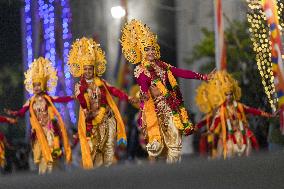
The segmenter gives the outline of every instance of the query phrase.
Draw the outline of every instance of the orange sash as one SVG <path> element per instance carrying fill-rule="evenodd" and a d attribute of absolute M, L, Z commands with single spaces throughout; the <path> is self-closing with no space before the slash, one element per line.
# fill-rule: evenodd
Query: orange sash
<path fill-rule="evenodd" d="M 32 128 L 36 131 L 36 135 L 41 147 L 42 153 L 44 158 L 46 162 L 53 162 L 52 154 L 47 141 L 46 137 L 42 128 L 39 122 L 36 117 L 35 113 L 32 107 L 35 99 L 36 98 L 32 96 L 29 108 L 30 112 L 30 121 Z M 44 98 L 49 102 L 52 113 L 56 115 L 58 122 L 59 127 L 61 132 L 65 154 L 65 158 L 67 163 L 70 163 L 72 158 L 71 148 L 69 142 L 67 132 L 65 126 L 64 128 L 64 123 L 61 116 L 55 107 L 53 103 L 48 95 L 44 95 Z"/>
<path fill-rule="evenodd" d="M 86 134 L 86 130 L 85 115 L 82 108 L 80 107 L 79 117 L 78 126 L 78 131 L 80 142 L 81 147 L 82 159 L 83 168 L 88 169 L 94 168 L 93 167 L 93 163 L 91 155 L 90 148 L 88 144 Z M 118 145 L 122 143 L 126 145 L 127 140 L 126 136 L 125 127 L 122 118 L 118 109 L 107 88 L 105 84 L 101 80 L 100 78 L 96 78 L 95 83 L 96 81 L 96 85 L 100 86 L 103 85 L 106 91 L 106 99 L 109 106 L 114 114 L 116 120 L 117 140 Z M 86 93 L 84 95 L 88 108 L 90 107 L 90 104 L 89 99 Z"/>
<path fill-rule="evenodd" d="M 142 117 L 143 115 L 142 119 L 146 122 L 146 126 L 149 143 L 151 143 L 155 140 L 156 140 L 161 143 L 162 142 L 161 139 L 160 127 L 159 127 L 157 114 L 156 114 L 154 102 L 150 94 L 149 97 L 148 101 L 145 101 L 144 104 L 143 112 Z"/>

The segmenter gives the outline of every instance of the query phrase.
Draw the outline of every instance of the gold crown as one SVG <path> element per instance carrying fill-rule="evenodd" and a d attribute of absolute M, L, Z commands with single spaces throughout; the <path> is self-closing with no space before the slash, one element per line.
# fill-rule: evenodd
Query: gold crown
<path fill-rule="evenodd" d="M 208 91 L 209 84 L 205 82 L 202 82 L 196 90 L 195 103 L 196 101 L 197 106 L 201 112 L 206 113 L 208 113 L 213 110 L 211 109 L 213 108 L 210 101 L 210 97 L 209 95 L 210 91 Z"/>
<path fill-rule="evenodd" d="M 56 70 L 52 65 L 52 64 L 49 60 L 42 57 L 37 58 L 39 59 L 35 59 L 31 66 L 24 75 L 25 75 L 25 80 L 24 82 L 26 90 L 31 94 L 33 93 L 33 83 L 39 82 L 43 91 L 50 91 L 54 90 L 57 85 L 57 81 L 58 79 Z"/>
<path fill-rule="evenodd" d="M 214 100 L 213 101 L 214 106 L 217 106 L 222 104 L 226 99 L 226 94 L 229 93 L 233 93 L 235 100 L 240 100 L 241 96 L 241 89 L 238 84 L 238 83 L 230 74 L 225 71 L 219 71 L 215 73 L 212 78 L 209 82 L 210 90 L 210 96 L 212 96 Z"/>
<path fill-rule="evenodd" d="M 94 66 L 95 68 L 94 70 L 96 75 L 100 76 L 105 72 L 106 68 L 106 63 L 105 54 L 103 51 L 96 42 L 92 39 L 83 37 L 84 38 L 78 39 L 73 43 L 73 44 L 71 49 L 69 53 L 68 64 L 70 69 L 70 73 L 75 77 L 79 77 L 83 75 L 83 66 L 90 65 Z"/>
<path fill-rule="evenodd" d="M 122 36 L 120 41 L 122 46 L 122 50 L 125 57 L 128 61 L 134 64 L 136 64 L 142 61 L 146 56 L 145 48 L 150 46 L 155 48 L 156 54 L 156 58 L 159 59 L 160 57 L 160 47 L 157 42 L 157 36 L 153 33 L 151 32 L 149 27 L 145 24 L 138 20 L 133 19 L 129 22 L 125 24 L 124 28 L 122 30 Z"/>

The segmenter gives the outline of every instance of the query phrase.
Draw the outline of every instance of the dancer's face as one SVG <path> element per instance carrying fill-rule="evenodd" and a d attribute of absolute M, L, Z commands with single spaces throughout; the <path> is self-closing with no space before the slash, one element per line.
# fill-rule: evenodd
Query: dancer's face
<path fill-rule="evenodd" d="M 226 96 L 227 103 L 228 102 L 232 102 L 233 100 L 233 93 L 231 92 L 229 92 L 225 94 Z"/>
<path fill-rule="evenodd" d="M 84 70 L 84 74 L 83 72 L 85 79 L 89 79 L 87 80 L 95 78 L 94 77 L 94 66 L 90 65 L 87 65 L 83 67 Z"/>
<path fill-rule="evenodd" d="M 43 92 L 42 88 L 41 87 L 41 83 L 39 82 L 34 82 L 33 85 L 33 91 L 35 95 L 37 95 Z"/>
<path fill-rule="evenodd" d="M 151 46 L 147 46 L 149 47 L 145 47 L 146 56 L 146 60 L 149 61 L 154 61 L 155 59 L 155 53 L 156 55 L 155 47 Z"/>

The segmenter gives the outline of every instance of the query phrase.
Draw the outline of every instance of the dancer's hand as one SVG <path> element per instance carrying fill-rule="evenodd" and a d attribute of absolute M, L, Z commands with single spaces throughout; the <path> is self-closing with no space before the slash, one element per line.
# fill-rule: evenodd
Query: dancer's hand
<path fill-rule="evenodd" d="M 149 95 L 146 93 L 141 93 L 140 96 L 140 100 L 143 101 L 148 101 L 149 99 Z"/>
<path fill-rule="evenodd" d="M 132 105 L 137 105 L 139 103 L 139 99 L 135 97 L 130 96 L 129 95 L 128 100 Z"/>
<path fill-rule="evenodd" d="M 9 109 L 4 108 L 4 112 L 9 115 L 15 116 L 16 112 Z"/>
<path fill-rule="evenodd" d="M 186 128 L 185 128 L 183 132 L 185 136 L 187 136 L 193 134 L 194 130 L 194 128 L 192 127 L 188 127 Z"/>
<path fill-rule="evenodd" d="M 216 68 L 214 68 L 207 76 L 207 80 L 209 80 L 213 78 L 213 77 L 216 72 Z"/>
<path fill-rule="evenodd" d="M 16 124 L 17 123 L 17 119 L 6 117 L 6 118 L 10 124 Z"/>

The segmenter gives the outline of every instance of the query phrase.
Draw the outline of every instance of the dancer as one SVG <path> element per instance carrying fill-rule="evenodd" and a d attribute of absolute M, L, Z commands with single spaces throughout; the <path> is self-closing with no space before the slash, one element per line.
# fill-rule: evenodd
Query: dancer
<path fill-rule="evenodd" d="M 141 99 L 140 109 L 142 113 L 141 117 L 142 121 L 141 121 L 147 143 L 147 149 L 149 156 L 154 158 L 161 156 L 163 149 L 166 154 L 167 162 L 172 163 L 180 161 L 182 144 L 182 133 L 186 135 L 191 134 L 193 130 L 192 124 L 189 120 L 187 111 L 184 106 L 183 99 L 175 77 L 179 77 L 191 79 L 207 80 L 207 75 L 200 74 L 189 70 L 183 70 L 170 65 L 160 60 L 160 54 L 156 36 L 151 32 L 149 27 L 137 20 L 132 20 L 126 24 L 122 30 L 123 34 L 121 39 L 121 43 L 124 55 L 127 60 L 133 64 L 137 64 L 134 73 L 137 83 L 140 87 L 140 101 Z"/>
<path fill-rule="evenodd" d="M 247 120 L 246 115 L 248 113 L 265 117 L 269 118 L 275 116 L 273 115 L 262 111 L 245 105 L 239 102 L 241 95 L 241 90 L 238 85 L 237 81 L 232 78 L 231 75 L 224 71 L 216 72 L 211 81 L 213 87 L 221 94 L 219 96 L 223 99 L 221 104 L 219 106 L 211 127 L 210 128 L 211 133 L 221 124 L 221 132 L 219 137 L 218 148 L 218 153 L 220 157 L 223 153 L 224 158 L 228 157 L 241 156 L 246 155 L 246 156 L 250 155 L 251 151 L 251 147 L 258 149 L 259 147 L 258 142 L 252 131 L 249 128 L 249 124 Z"/>
<path fill-rule="evenodd" d="M 30 111 L 31 134 L 32 138 L 32 146 L 34 161 L 39 167 L 39 174 L 50 173 L 56 165 L 58 158 L 60 158 L 62 154 L 61 143 L 63 144 L 66 162 L 70 164 L 72 156 L 71 150 L 66 129 L 62 119 L 58 111 L 54 105 L 54 103 L 65 103 L 73 100 L 73 97 L 53 97 L 47 94 L 55 88 L 58 80 L 56 71 L 49 60 L 42 57 L 40 57 L 34 61 L 31 66 L 25 74 L 25 86 L 27 91 L 33 95 L 24 105 L 19 111 L 6 110 L 6 112 L 10 115 L 23 117 L 28 110 Z"/>
<path fill-rule="evenodd" d="M 82 161 L 82 165 L 84 169 L 89 169 L 103 165 L 105 166 L 109 166 L 114 162 L 115 144 L 115 137 L 117 140 L 117 145 L 123 144 L 126 145 L 126 138 L 125 127 L 119 111 L 111 95 L 117 96 L 120 100 L 128 100 L 132 103 L 132 98 L 120 90 L 112 86 L 101 78 L 106 69 L 106 61 L 104 53 L 97 43 L 93 40 L 84 37 L 75 41 L 70 51 L 68 64 L 70 67 L 71 74 L 75 77 L 81 77 L 80 82 L 77 83 L 75 87 L 75 95 L 80 104 L 78 127 L 78 134 L 81 147 Z"/>

